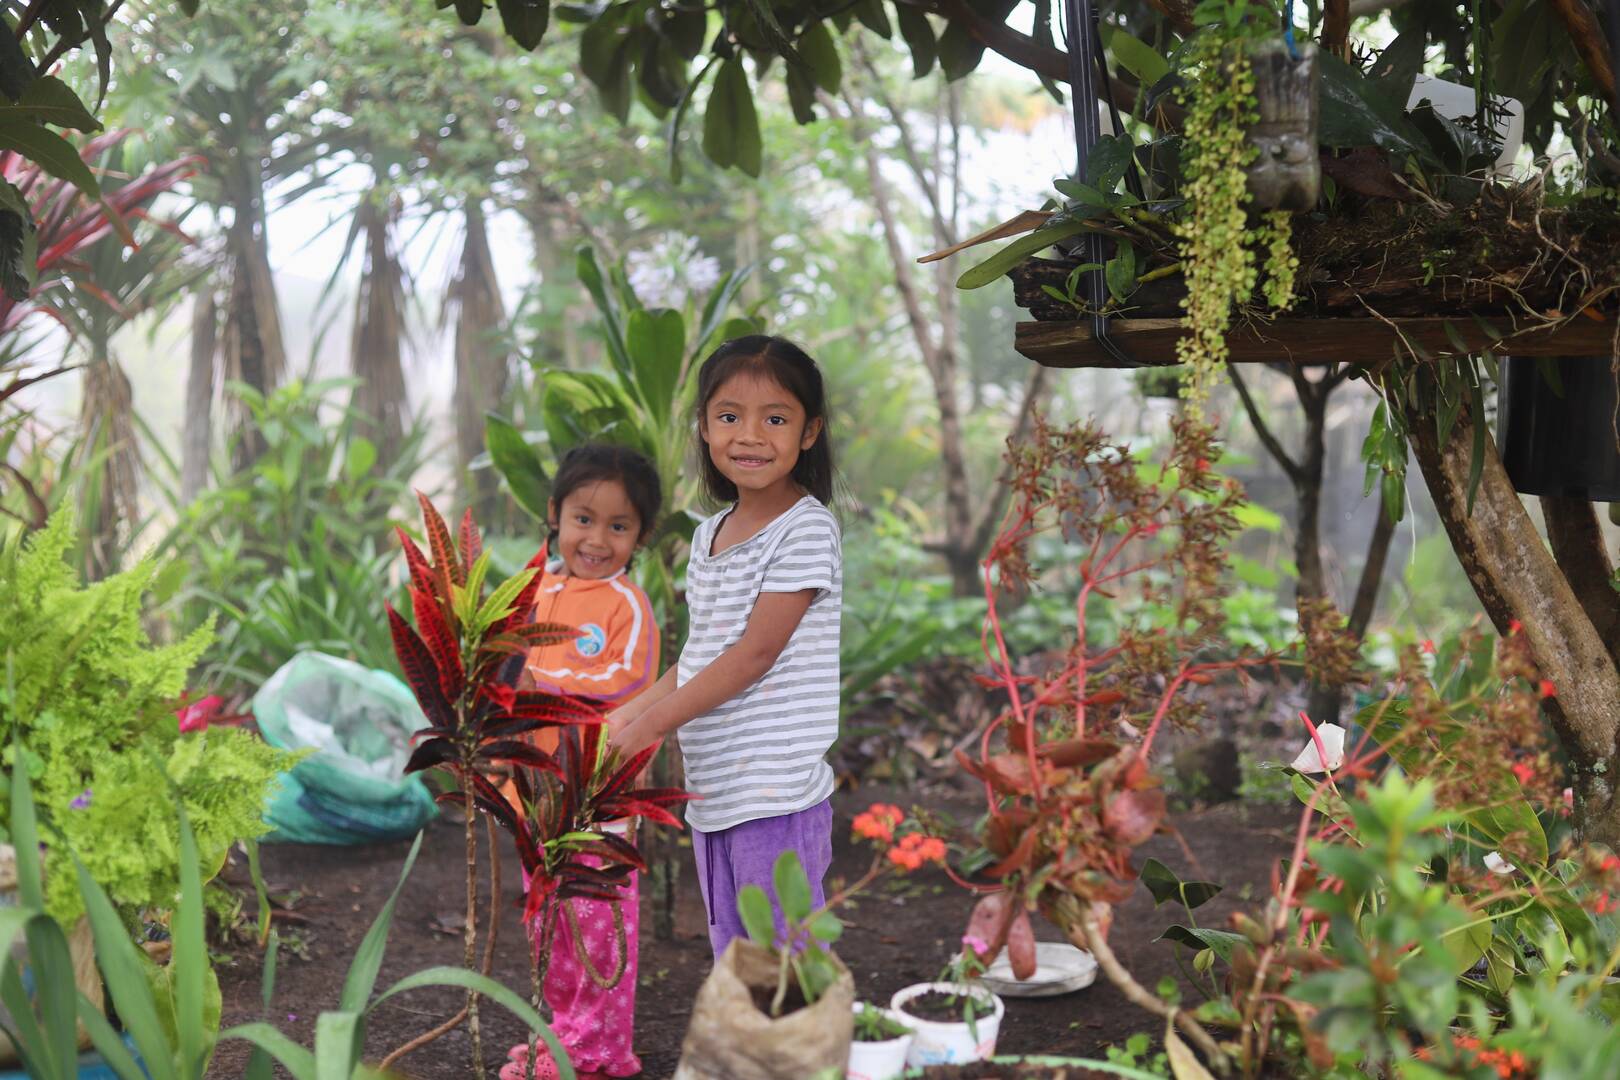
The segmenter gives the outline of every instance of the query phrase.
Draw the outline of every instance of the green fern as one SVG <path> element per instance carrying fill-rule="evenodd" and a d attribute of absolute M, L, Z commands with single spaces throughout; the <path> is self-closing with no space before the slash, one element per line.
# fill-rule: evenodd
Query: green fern
<path fill-rule="evenodd" d="M 168 784 L 173 780 L 193 824 L 207 870 L 217 870 L 232 842 L 264 833 L 262 810 L 270 782 L 296 758 L 233 728 L 180 735 L 174 709 L 191 669 L 213 638 L 207 624 L 167 646 L 154 646 L 142 623 L 142 604 L 155 570 L 149 563 L 85 587 L 68 561 L 73 535 L 71 514 L 54 515 L 47 528 L 0 551 L 0 656 L 5 660 L 0 692 L 0 757 L 7 773 L 20 766 L 28 771 L 47 829 L 46 896 L 49 912 L 66 923 L 82 913 L 70 848 L 124 911 L 171 907 L 178 884 L 178 832 Z M 18 737 L 27 748 L 22 762 L 14 760 Z M 9 810 L 0 807 L 0 823 L 9 827 Z"/>

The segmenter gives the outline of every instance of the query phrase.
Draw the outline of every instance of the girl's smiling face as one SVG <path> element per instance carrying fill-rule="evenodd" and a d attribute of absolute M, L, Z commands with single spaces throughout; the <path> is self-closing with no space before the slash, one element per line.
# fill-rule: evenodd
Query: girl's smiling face
<path fill-rule="evenodd" d="M 805 410 L 794 394 L 766 375 L 742 371 L 718 386 L 706 405 L 701 422 L 701 434 L 715 467 L 742 492 L 766 493 L 791 480 L 791 475 L 801 453 L 814 445 L 821 432 L 822 418 L 806 419 Z"/>
<path fill-rule="evenodd" d="M 552 517 L 550 524 L 558 531 L 558 548 L 567 574 L 584 579 L 602 579 L 614 575 L 626 566 L 634 552 L 641 534 L 641 520 L 622 483 L 616 480 L 605 479 L 582 484 L 571 491 L 558 504 L 554 499 L 550 505 Z"/>

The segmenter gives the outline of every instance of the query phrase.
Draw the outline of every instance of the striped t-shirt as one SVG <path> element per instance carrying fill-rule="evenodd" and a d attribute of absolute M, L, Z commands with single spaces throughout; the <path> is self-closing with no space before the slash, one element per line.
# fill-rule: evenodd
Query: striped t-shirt
<path fill-rule="evenodd" d="M 838 735 L 840 688 L 841 543 L 836 519 L 821 502 L 807 495 L 749 539 L 711 555 L 714 537 L 729 509 L 702 522 L 695 531 L 687 573 L 689 633 L 678 663 L 678 684 L 685 684 L 741 638 L 759 593 L 816 590 L 811 604 L 774 664 L 761 678 L 721 706 L 690 721 L 679 730 L 687 789 L 700 797 L 686 805 L 689 826 L 710 833 L 753 820 L 790 814 L 814 806 L 831 795 L 835 778 L 824 756 Z"/>

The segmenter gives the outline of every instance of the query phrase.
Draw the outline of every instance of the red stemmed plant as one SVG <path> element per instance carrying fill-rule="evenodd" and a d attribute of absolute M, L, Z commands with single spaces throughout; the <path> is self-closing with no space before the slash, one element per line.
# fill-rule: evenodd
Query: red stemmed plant
<path fill-rule="evenodd" d="M 489 559 L 470 511 L 464 516 L 456 540 L 428 498 L 418 494 L 429 551 L 425 555 L 401 529 L 399 534 L 410 574 L 409 593 L 415 628 L 389 604 L 387 612 L 398 662 L 429 724 L 415 735 L 421 741 L 406 766 L 406 773 L 441 767 L 455 779 L 458 789 L 439 795 L 440 801 L 464 805 L 467 864 L 464 963 L 472 969 L 476 951 L 477 845 L 474 821 L 480 784 L 489 784 L 484 775 L 505 766 L 557 770 L 550 756 L 521 737 L 539 728 L 601 723 L 601 712 L 587 701 L 516 689 L 529 648 L 570 639 L 575 633 L 566 627 L 530 622 L 544 554 L 543 549 L 522 571 L 485 593 Z M 477 997 L 469 993 L 465 1009 L 442 1025 L 393 1052 L 384 1065 L 452 1029 L 466 1015 L 473 1039 L 475 1069 L 483 1076 Z M 498 859 L 491 851 L 492 903 L 498 892 Z M 492 946 L 496 922 L 491 917 L 489 931 Z"/>
<path fill-rule="evenodd" d="M 1208 465 L 1218 452 L 1210 430 L 1181 421 L 1163 468 L 1146 468 L 1092 425 L 1059 431 L 1039 421 L 1031 442 L 1008 451 L 1014 494 L 1006 519 L 983 564 L 987 605 L 984 644 L 994 684 L 1006 689 L 1009 705 L 985 731 L 974 754 L 958 752 L 959 763 L 984 785 L 989 812 L 980 840 L 996 860 L 969 886 L 986 893 L 973 913 L 968 936 L 985 941 L 984 963 L 1007 946 L 1016 972 L 1026 978 L 1035 965 L 1027 911 L 1033 906 L 1096 957 L 1102 970 L 1132 1001 L 1166 1017 L 1174 1015 L 1188 1038 L 1216 1059 L 1222 1052 L 1200 1026 L 1137 983 L 1106 945 L 1111 909 L 1135 888 L 1134 850 L 1163 827 L 1167 800 L 1147 756 L 1165 723 L 1193 723 L 1200 705 L 1185 690 L 1279 657 L 1229 653 L 1222 640 L 1221 573 L 1225 548 L 1239 530 L 1240 488 L 1215 476 Z M 1030 584 L 1029 543 L 1037 534 L 1055 529 L 1080 550 L 1075 639 L 1046 674 L 1020 674 L 1006 646 L 997 606 L 998 596 Z M 1087 643 L 1088 608 L 1093 595 L 1112 600 L 1127 588 L 1140 590 L 1143 612 L 1157 610 L 1163 616 L 1124 622 L 1115 642 L 1100 648 Z"/>

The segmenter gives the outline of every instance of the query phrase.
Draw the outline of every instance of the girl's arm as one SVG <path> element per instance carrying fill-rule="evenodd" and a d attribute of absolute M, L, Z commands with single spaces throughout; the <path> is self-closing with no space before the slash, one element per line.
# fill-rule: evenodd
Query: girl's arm
<path fill-rule="evenodd" d="M 684 685 L 674 688 L 673 668 L 634 703 L 609 715 L 609 744 L 629 757 L 665 737 L 691 720 L 710 711 L 741 693 L 765 674 L 779 657 L 816 595 L 816 588 L 790 593 L 760 593 L 741 638 Z"/>

